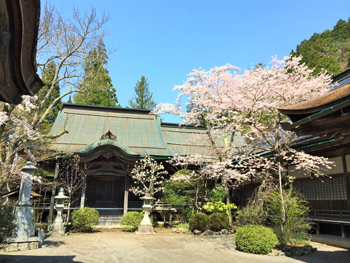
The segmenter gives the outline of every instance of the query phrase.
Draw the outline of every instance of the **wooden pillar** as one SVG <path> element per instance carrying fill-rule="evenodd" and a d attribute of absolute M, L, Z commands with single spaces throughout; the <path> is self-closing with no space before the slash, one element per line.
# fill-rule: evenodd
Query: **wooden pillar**
<path fill-rule="evenodd" d="M 81 193 L 81 198 L 80 209 L 84 208 L 85 202 L 86 189 L 87 185 L 87 175 L 84 179 L 84 181 Z M 86 162 L 84 165 L 86 169 Z"/>
<path fill-rule="evenodd" d="M 316 223 L 316 234 L 319 235 L 320 233 L 320 227 L 319 223 Z"/>
<path fill-rule="evenodd" d="M 126 173 L 125 178 L 124 199 L 124 207 L 123 214 L 126 214 L 128 209 L 128 203 L 129 187 L 129 175 L 127 174 Z"/>
<path fill-rule="evenodd" d="M 345 232 L 345 228 L 343 224 L 340 225 L 341 229 L 341 236 L 342 238 L 346 238 Z"/>
<path fill-rule="evenodd" d="M 53 221 L 53 217 L 54 207 L 57 184 L 58 176 L 59 167 L 60 163 L 58 158 L 56 158 L 55 170 L 54 177 L 54 183 L 53 185 L 51 198 L 50 203 L 49 215 L 48 222 L 48 229 L 50 228 Z"/>

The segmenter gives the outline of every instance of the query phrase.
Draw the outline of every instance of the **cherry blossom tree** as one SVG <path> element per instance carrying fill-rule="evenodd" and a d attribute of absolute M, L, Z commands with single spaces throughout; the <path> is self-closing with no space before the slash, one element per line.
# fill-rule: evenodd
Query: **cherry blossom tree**
<path fill-rule="evenodd" d="M 191 156 L 182 157 L 181 163 L 195 163 L 199 159 L 208 164 L 200 169 L 200 173 L 205 174 L 212 179 L 219 179 L 223 185 L 227 194 L 227 204 L 230 204 L 229 186 L 235 187 L 246 180 L 260 176 L 276 176 L 282 189 L 283 180 L 287 177 L 287 165 L 294 165 L 296 169 L 305 170 L 318 176 L 323 174 L 322 169 L 329 169 L 330 162 L 326 158 L 313 156 L 300 151 L 296 151 L 291 147 L 298 139 L 294 133 L 284 131 L 281 127 L 282 122 L 287 121 L 287 117 L 281 114 L 277 109 L 282 107 L 320 96 L 330 90 L 332 83 L 331 76 L 324 72 L 314 75 L 313 70 L 300 63 L 301 57 L 289 57 L 279 60 L 275 57 L 271 60 L 270 67 L 258 67 L 254 69 L 244 70 L 240 75 L 237 68 L 229 64 L 225 66 L 213 68 L 209 71 L 200 70 L 193 70 L 186 82 L 174 88 L 179 94 L 174 104 L 161 104 L 155 109 L 154 114 L 172 113 L 184 118 L 180 125 L 185 126 L 189 124 L 203 126 L 206 130 L 206 139 L 209 145 L 206 154 L 201 154 L 197 157 Z M 247 145 L 235 145 L 234 138 L 237 133 L 242 134 Z M 184 112 L 184 99 L 189 110 Z M 269 156 L 262 155 L 267 151 Z"/>
<path fill-rule="evenodd" d="M 7 190 L 10 190 L 8 182 L 18 180 L 19 178 L 30 179 L 39 179 L 21 171 L 19 167 L 24 165 L 23 158 L 28 159 L 35 163 L 35 159 L 31 149 L 29 147 L 30 144 L 40 141 L 43 139 L 42 135 L 34 129 L 28 123 L 28 116 L 35 107 L 34 103 L 37 97 L 23 96 L 23 100 L 22 103 L 16 106 L 5 103 L 0 103 L 0 117 L 0 186 L 1 187 L 6 183 Z"/>
<path fill-rule="evenodd" d="M 86 166 L 82 166 L 80 163 L 80 155 L 76 154 L 68 159 L 63 160 L 59 170 L 58 177 L 58 181 L 59 185 L 63 187 L 65 191 L 68 195 L 68 203 L 66 223 L 68 223 L 69 219 L 71 203 L 72 204 L 78 200 L 79 200 L 80 196 L 76 196 L 77 191 L 80 189 L 85 189 L 86 186 L 85 179 L 87 175 L 87 171 Z"/>

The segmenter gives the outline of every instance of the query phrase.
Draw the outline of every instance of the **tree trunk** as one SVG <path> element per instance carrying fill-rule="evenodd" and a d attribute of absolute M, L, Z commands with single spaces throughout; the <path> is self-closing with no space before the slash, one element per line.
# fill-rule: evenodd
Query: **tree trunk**
<path fill-rule="evenodd" d="M 282 180 L 282 175 L 281 168 L 279 165 L 279 186 L 280 190 L 281 204 L 282 224 L 281 222 L 281 235 L 282 245 L 286 245 L 287 241 L 286 239 L 286 235 L 285 231 L 286 231 L 285 227 L 286 219 L 285 204 L 283 195 Z"/>
<path fill-rule="evenodd" d="M 69 194 L 68 203 L 67 216 L 66 220 L 66 224 L 68 225 L 70 213 L 71 201 L 71 194 Z"/>
<path fill-rule="evenodd" d="M 226 182 L 225 181 L 225 185 L 226 199 L 226 204 L 228 207 L 228 214 L 229 222 L 229 226 L 232 226 L 232 215 L 230 206 L 231 202 L 230 197 L 230 191 L 228 187 Z"/>

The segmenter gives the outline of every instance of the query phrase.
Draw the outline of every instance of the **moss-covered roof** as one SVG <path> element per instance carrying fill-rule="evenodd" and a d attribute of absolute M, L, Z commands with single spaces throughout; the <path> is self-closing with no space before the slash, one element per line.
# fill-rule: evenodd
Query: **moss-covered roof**
<path fill-rule="evenodd" d="M 203 154 L 209 145 L 204 138 L 206 135 L 204 128 L 191 126 L 181 127 L 178 124 L 160 123 L 155 114 L 150 114 L 150 110 L 140 110 L 120 108 L 102 107 L 71 104 L 64 103 L 62 110 L 57 117 L 50 134 L 55 134 L 59 132 L 64 128 L 69 132 L 54 140 L 50 148 L 64 154 L 82 153 L 86 154 L 98 147 L 109 146 L 118 148 L 125 156 L 136 157 L 151 156 L 166 157 L 170 157 L 177 153 L 181 155 L 186 155 L 198 153 Z M 235 136 L 235 144 L 242 145 L 245 143 L 239 134 Z M 109 131 L 112 135 L 114 139 L 103 138 Z"/>

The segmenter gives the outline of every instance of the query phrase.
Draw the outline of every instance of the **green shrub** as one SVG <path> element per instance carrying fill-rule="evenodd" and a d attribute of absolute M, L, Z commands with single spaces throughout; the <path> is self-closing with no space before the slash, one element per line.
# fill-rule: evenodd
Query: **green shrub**
<path fill-rule="evenodd" d="M 72 214 L 72 225 L 73 231 L 78 232 L 92 232 L 94 226 L 98 224 L 99 222 L 99 214 L 97 210 L 87 207 L 82 208 L 84 209 L 75 210 Z"/>
<path fill-rule="evenodd" d="M 239 226 L 252 225 L 265 225 L 266 221 L 266 213 L 263 208 L 263 203 L 260 203 L 256 204 L 249 204 L 245 207 L 244 207 L 237 211 L 236 216 L 236 221 Z"/>
<path fill-rule="evenodd" d="M 0 204 L 0 247 L 1 247 L 6 244 L 8 244 L 11 240 L 13 238 L 16 236 L 16 224 L 13 222 L 12 209 L 6 206 L 4 206 Z"/>
<path fill-rule="evenodd" d="M 216 184 L 218 185 L 215 185 L 211 191 L 210 190 L 209 197 L 211 202 L 224 202 L 226 198 L 226 192 L 222 185 Z"/>
<path fill-rule="evenodd" d="M 214 231 L 219 231 L 222 229 L 227 229 L 229 225 L 229 219 L 227 215 L 223 213 L 214 213 L 209 216 L 210 225 L 210 229 Z"/>
<path fill-rule="evenodd" d="M 237 209 L 237 206 L 234 204 L 233 203 L 231 204 L 226 205 L 226 204 L 220 201 L 216 201 L 218 202 L 207 202 L 202 208 L 208 212 L 212 213 L 212 212 L 216 213 L 218 212 L 222 212 L 228 215 L 230 214 L 230 210 L 233 209 Z"/>
<path fill-rule="evenodd" d="M 303 244 L 307 240 L 311 237 L 308 232 L 311 228 L 310 223 L 306 219 L 309 213 L 308 202 L 304 199 L 302 195 L 294 191 L 284 190 L 283 193 L 283 197 L 284 211 L 282 208 L 282 204 L 281 197 L 279 192 L 272 192 L 267 195 L 264 204 L 266 211 L 269 216 L 267 224 L 272 227 L 277 235 L 279 239 L 282 244 L 286 244 L 289 242 L 294 244 L 299 243 Z"/>
<path fill-rule="evenodd" d="M 175 227 L 180 228 L 182 228 L 189 229 L 189 225 L 187 224 L 180 224 Z"/>
<path fill-rule="evenodd" d="M 192 208 L 184 208 L 183 210 L 182 208 L 181 215 L 181 219 L 182 223 L 188 223 L 190 219 L 193 214 Z"/>
<path fill-rule="evenodd" d="M 237 230 L 235 238 L 236 244 L 238 250 L 245 252 L 257 254 L 266 254 L 272 251 L 273 248 L 278 244 L 278 240 L 275 234 L 272 229 L 263 226 L 253 225 L 247 225 Z"/>
<path fill-rule="evenodd" d="M 124 230 L 132 231 L 136 231 L 142 220 L 144 216 L 144 214 L 139 212 L 128 212 L 122 216 L 120 224 L 124 227 Z"/>
<path fill-rule="evenodd" d="M 209 217 L 205 214 L 201 213 L 197 213 L 192 215 L 189 221 L 189 228 L 192 232 L 194 230 L 198 230 L 202 232 L 208 229 L 209 229 Z"/>

